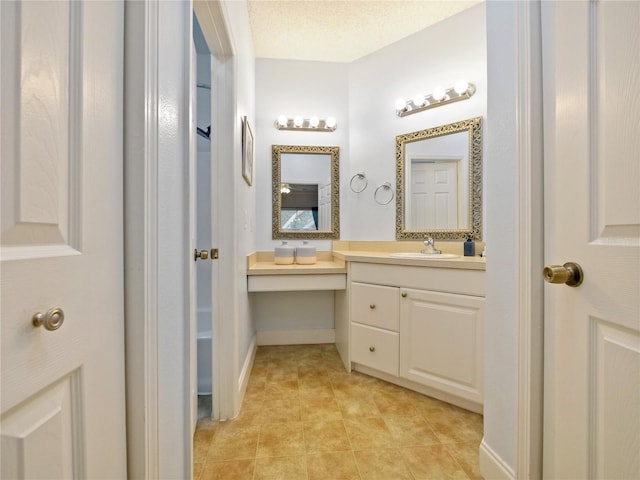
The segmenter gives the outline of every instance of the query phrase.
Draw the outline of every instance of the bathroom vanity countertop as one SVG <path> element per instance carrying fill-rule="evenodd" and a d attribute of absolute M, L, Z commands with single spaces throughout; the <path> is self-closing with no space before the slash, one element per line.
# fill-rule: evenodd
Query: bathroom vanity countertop
<path fill-rule="evenodd" d="M 273 252 L 254 252 L 247 257 L 247 276 L 266 275 L 307 275 L 311 274 L 315 275 L 328 274 L 346 274 L 346 268 L 344 260 L 334 258 L 331 252 L 319 252 L 317 254 L 317 263 L 309 265 L 290 264 L 288 265 L 278 265 L 274 263 L 274 257 Z"/>
<path fill-rule="evenodd" d="M 394 257 L 390 253 L 411 252 L 419 253 L 422 244 L 418 242 L 334 242 L 333 258 L 339 260 L 347 262 L 359 262 L 414 266 L 476 270 L 485 270 L 486 264 L 486 258 L 478 256 L 466 257 L 462 255 L 461 244 L 459 253 L 457 244 L 449 245 L 442 250 L 446 253 L 452 253 L 460 255 L 456 258 L 444 259 L 421 259 Z M 441 248 L 440 244 L 435 247 Z"/>

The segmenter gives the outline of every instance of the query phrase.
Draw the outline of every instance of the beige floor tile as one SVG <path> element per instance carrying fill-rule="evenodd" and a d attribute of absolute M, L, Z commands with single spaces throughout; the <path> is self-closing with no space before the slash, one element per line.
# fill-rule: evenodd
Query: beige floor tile
<path fill-rule="evenodd" d="M 233 419 L 228 423 L 247 425 L 259 425 L 261 420 L 262 402 L 258 403 L 252 403 L 247 406 L 244 403 L 238 416 Z"/>
<path fill-rule="evenodd" d="M 216 430 L 212 429 L 197 429 L 194 435 L 193 444 L 193 450 L 194 462 L 200 463 L 204 463 L 216 433 Z"/>
<path fill-rule="evenodd" d="M 304 396 L 323 397 L 328 397 L 333 398 L 334 394 L 333 389 L 329 381 L 324 381 L 321 379 L 312 381 L 304 380 L 299 381 L 299 389 L 298 391 L 300 396 Z"/>
<path fill-rule="evenodd" d="M 379 390 L 372 393 L 372 397 L 381 415 L 409 415 L 409 416 L 418 414 L 418 409 L 415 407 L 413 402 L 402 392 L 380 391 Z"/>
<path fill-rule="evenodd" d="M 302 422 L 289 422 L 287 423 L 282 423 L 262 424 L 260 428 L 260 435 L 257 453 L 257 457 L 274 457 L 290 455 L 301 455 L 305 453 L 305 445 Z"/>
<path fill-rule="evenodd" d="M 306 458 L 303 454 L 299 456 L 272 457 L 256 458 L 256 465 L 254 477 L 255 480 L 307 480 Z"/>
<path fill-rule="evenodd" d="M 479 447 L 474 441 L 473 443 L 459 444 L 452 444 L 446 445 L 447 450 L 456 460 L 471 480 L 483 480 L 479 468 Z"/>
<path fill-rule="evenodd" d="M 297 422 L 301 420 L 300 411 L 300 403 L 297 397 L 287 397 L 280 399 L 271 399 L 264 403 L 261 414 L 261 423 Z"/>
<path fill-rule="evenodd" d="M 483 432 L 483 423 L 482 416 L 451 405 L 444 405 L 424 415 L 425 418 L 431 426 L 439 439 L 443 443 L 481 443 Z"/>
<path fill-rule="evenodd" d="M 223 429 L 220 435 L 216 437 L 207 455 L 207 462 L 229 460 L 254 458 L 256 454 L 260 429 L 259 425 L 251 425 L 247 426 L 229 424 Z"/>
<path fill-rule="evenodd" d="M 438 438 L 433 431 L 426 420 L 420 415 L 412 416 L 384 416 L 382 417 L 394 440 L 397 446 L 412 446 L 440 444 Z"/>
<path fill-rule="evenodd" d="M 442 445 L 435 445 L 431 446 L 406 447 L 401 449 L 402 456 L 407 464 L 413 475 L 416 480 L 426 479 L 433 480 L 468 480 L 468 477 L 462 468 L 452 456 L 448 452 L 446 446 Z"/>
<path fill-rule="evenodd" d="M 381 417 L 369 417 L 363 418 L 344 419 L 344 425 L 353 449 L 356 450 L 390 448 L 394 446 L 394 440 L 385 423 Z"/>
<path fill-rule="evenodd" d="M 298 382 L 297 375 L 295 379 L 289 379 L 267 380 L 264 391 L 264 401 L 269 401 L 275 399 L 292 397 L 296 398 L 298 394 Z"/>
<path fill-rule="evenodd" d="M 360 477 L 353 453 L 349 451 L 343 452 L 333 452 L 307 455 L 307 468 L 309 480 L 360 480 Z"/>
<path fill-rule="evenodd" d="M 336 393 L 335 397 L 344 419 L 357 418 L 364 418 L 377 416 L 381 415 L 375 403 L 371 397 L 364 397 L 340 394 Z"/>
<path fill-rule="evenodd" d="M 254 477 L 255 459 L 249 459 L 245 460 L 241 460 L 218 462 L 207 463 L 204 467 L 201 474 L 200 480 L 252 480 Z"/>
<path fill-rule="evenodd" d="M 195 463 L 194 461 L 193 468 L 193 480 L 200 480 L 201 476 L 201 473 L 203 469 L 204 464 L 202 463 Z"/>
<path fill-rule="evenodd" d="M 305 422 L 312 421 L 321 421 L 342 420 L 342 414 L 339 405 L 333 396 L 316 396 L 310 395 L 308 396 L 301 394 L 299 399 L 300 403 L 301 420 Z"/>
<path fill-rule="evenodd" d="M 362 480 L 413 480 L 413 478 L 407 466 L 406 466 L 398 449 L 377 449 L 375 450 L 366 450 L 354 451 L 357 464 Z"/>
<path fill-rule="evenodd" d="M 306 449 L 307 453 L 347 451 L 351 450 L 351 444 L 348 437 L 342 420 L 337 421 L 329 421 L 307 422 L 303 423 L 304 434 Z"/>

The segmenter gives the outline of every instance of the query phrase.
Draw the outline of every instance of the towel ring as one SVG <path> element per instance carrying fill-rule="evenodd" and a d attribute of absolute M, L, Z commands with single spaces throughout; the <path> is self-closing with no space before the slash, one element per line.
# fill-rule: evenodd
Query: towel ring
<path fill-rule="evenodd" d="M 391 185 L 389 182 L 385 182 L 385 183 L 381 185 L 375 190 L 374 195 L 374 200 L 380 205 L 386 205 L 390 203 L 394 198 L 395 195 Z M 390 192 L 390 196 L 388 200 L 380 202 L 378 196 L 380 189 L 384 189 L 384 191 L 389 192 Z"/>
<path fill-rule="evenodd" d="M 363 172 L 359 172 L 352 177 L 350 183 L 350 187 L 352 191 L 356 193 L 360 193 L 365 190 L 368 184 L 368 182 L 364 173 Z M 358 189 L 357 186 L 361 184 L 364 184 L 361 186 L 363 187 Z M 358 180 L 356 182 L 356 187 L 354 187 L 354 180 Z"/>

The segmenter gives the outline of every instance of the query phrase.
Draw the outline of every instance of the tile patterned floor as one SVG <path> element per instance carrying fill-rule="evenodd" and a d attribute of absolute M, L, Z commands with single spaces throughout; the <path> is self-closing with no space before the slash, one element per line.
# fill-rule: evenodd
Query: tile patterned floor
<path fill-rule="evenodd" d="M 334 345 L 297 345 L 289 346 L 259 347 L 240 414 L 237 418 L 227 422 L 199 421 L 194 440 L 194 480 L 272 480 L 354 480 L 481 479 L 478 468 L 478 450 L 482 435 L 482 416 L 356 372 L 347 374 Z"/>

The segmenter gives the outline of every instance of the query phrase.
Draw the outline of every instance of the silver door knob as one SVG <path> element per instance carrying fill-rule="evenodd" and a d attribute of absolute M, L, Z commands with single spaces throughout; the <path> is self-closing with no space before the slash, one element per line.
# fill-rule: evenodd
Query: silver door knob
<path fill-rule="evenodd" d="M 208 259 L 209 253 L 207 250 L 203 250 L 199 251 L 196 249 L 194 251 L 194 261 L 196 261 L 199 259 L 205 260 Z"/>
<path fill-rule="evenodd" d="M 33 315 L 32 320 L 32 324 L 36 327 L 44 326 L 45 329 L 49 331 L 54 331 L 60 328 L 64 321 L 64 311 L 60 308 L 51 308 L 44 313 L 40 312 Z"/>
<path fill-rule="evenodd" d="M 549 283 L 560 284 L 565 284 L 569 286 L 576 287 L 582 284 L 584 277 L 583 269 L 576 263 L 572 262 L 568 262 L 563 265 L 554 265 L 546 266 L 543 270 L 543 276 L 545 281 Z"/>

